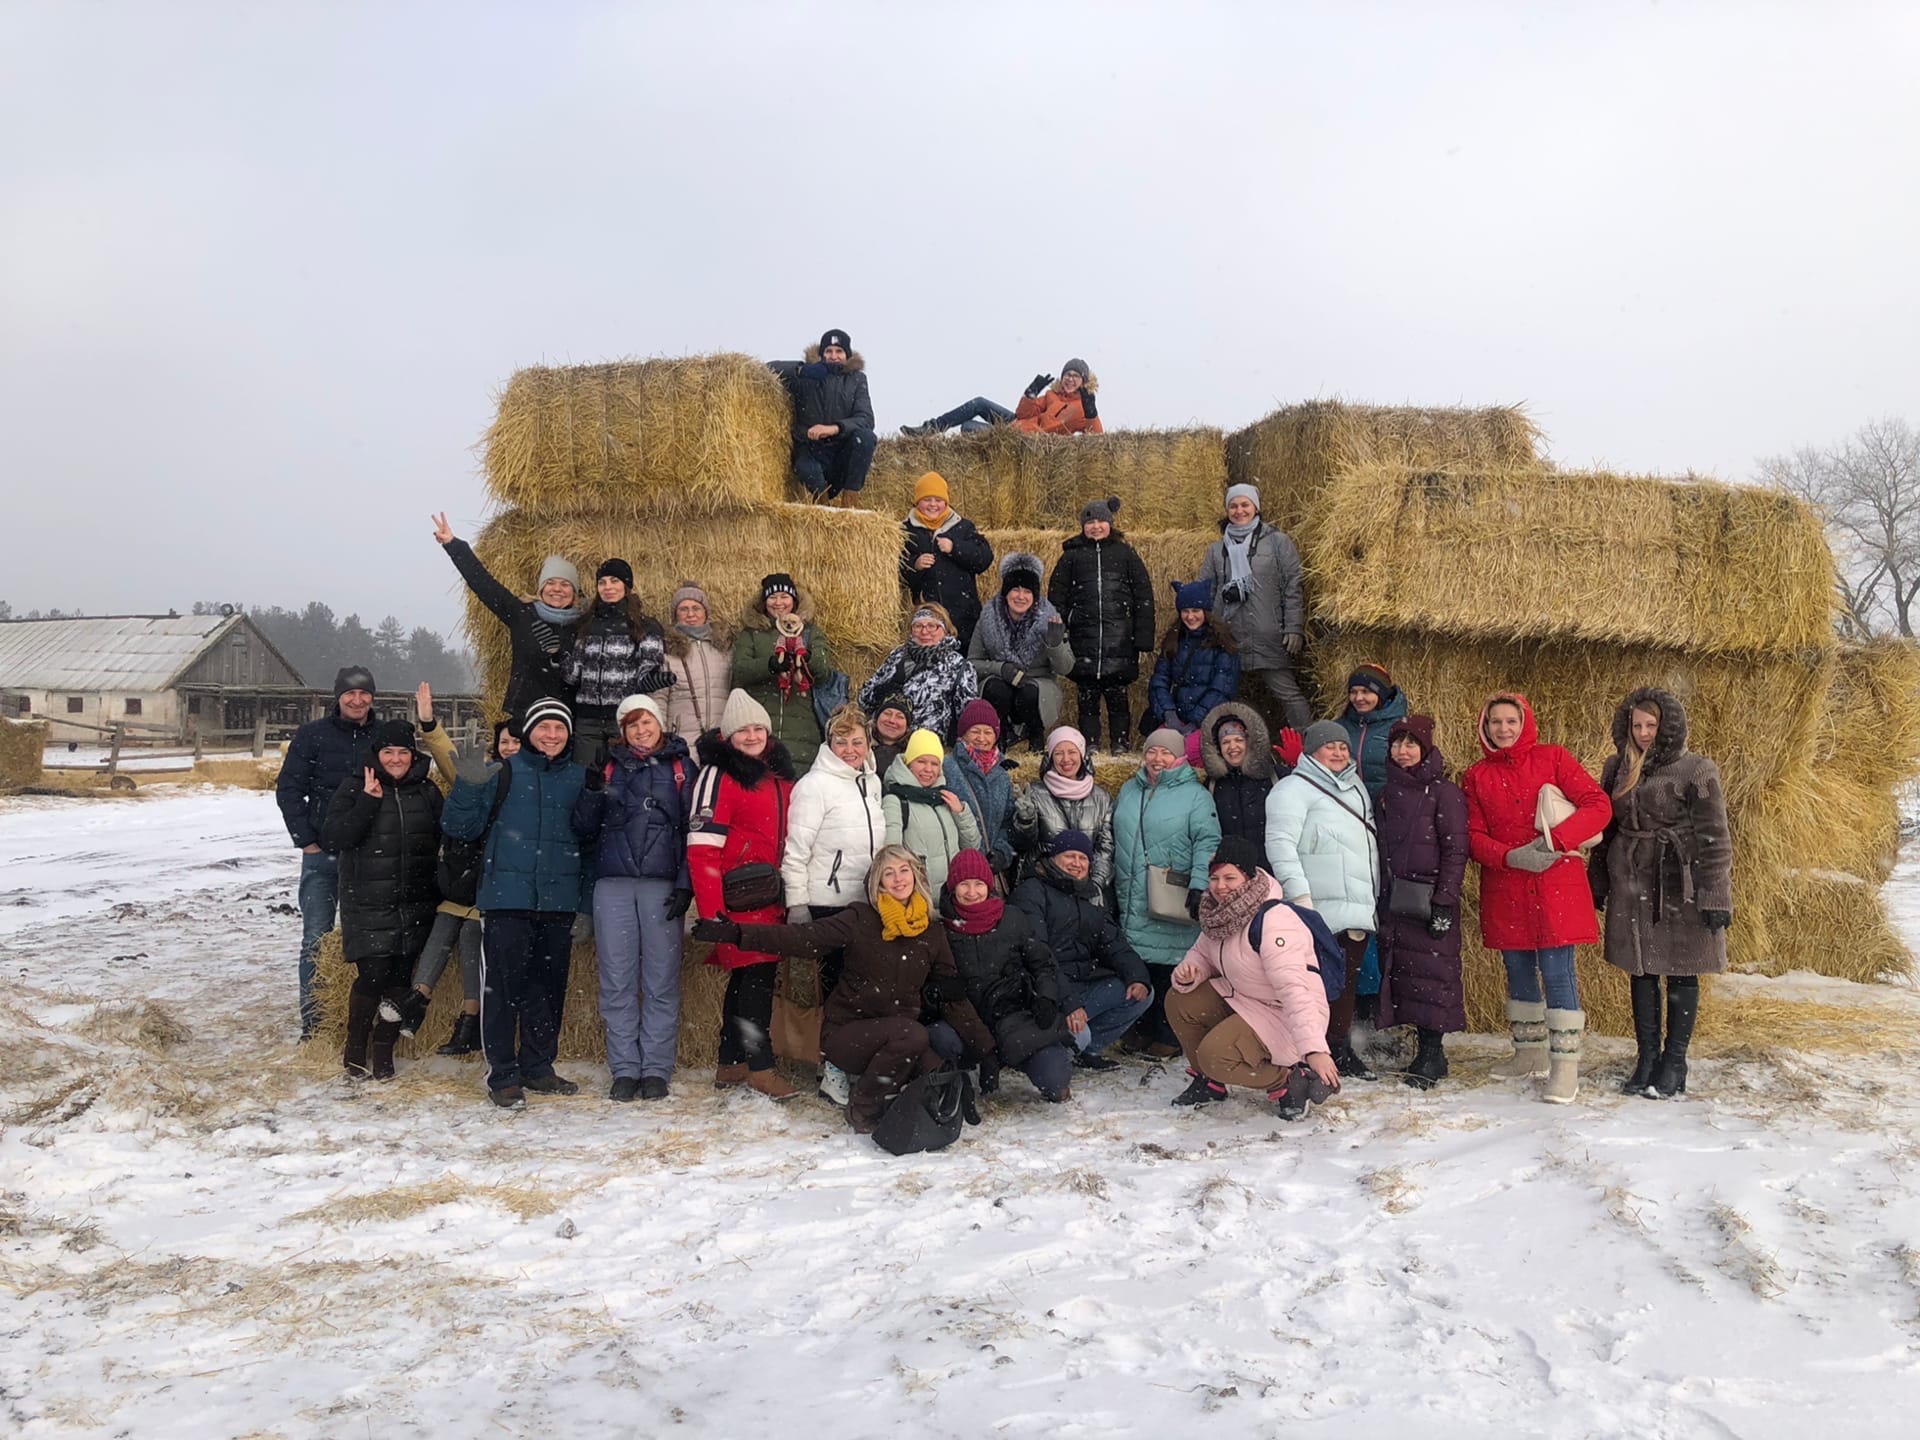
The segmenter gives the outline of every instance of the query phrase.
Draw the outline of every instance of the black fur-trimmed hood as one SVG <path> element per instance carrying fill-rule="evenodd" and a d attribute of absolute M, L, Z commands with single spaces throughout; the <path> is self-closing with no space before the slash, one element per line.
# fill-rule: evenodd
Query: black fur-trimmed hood
<path fill-rule="evenodd" d="M 841 368 L 848 373 L 864 372 L 864 360 L 860 352 L 850 349 L 847 360 Z M 803 352 L 803 363 L 820 363 L 821 352 L 819 344 L 815 343 L 807 346 Z"/>
<path fill-rule="evenodd" d="M 700 765 L 718 768 L 723 776 L 745 790 L 754 788 L 770 773 L 780 779 L 792 781 L 797 777 L 787 748 L 780 740 L 770 737 L 764 758 L 749 757 L 726 743 L 715 729 L 703 733 L 696 742 L 695 753 Z"/>
<path fill-rule="evenodd" d="M 1631 744 L 1630 727 L 1632 709 L 1650 704 L 1658 708 L 1662 720 L 1654 742 L 1647 754 L 1644 769 L 1651 771 L 1664 766 L 1686 752 L 1689 726 L 1683 704 L 1673 693 L 1659 687 L 1643 687 L 1630 692 L 1617 707 L 1612 726 L 1612 738 L 1618 754 L 1625 757 Z"/>

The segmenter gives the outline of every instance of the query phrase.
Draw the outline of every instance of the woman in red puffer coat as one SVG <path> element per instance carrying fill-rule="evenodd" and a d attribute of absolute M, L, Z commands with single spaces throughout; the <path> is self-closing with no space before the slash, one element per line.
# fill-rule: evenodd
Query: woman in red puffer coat
<path fill-rule="evenodd" d="M 1481 866 L 1481 927 L 1484 946 L 1502 951 L 1508 976 L 1508 1014 L 1516 1052 L 1494 1072 L 1511 1078 L 1549 1073 L 1543 1099 L 1564 1104 L 1575 1098 L 1584 1024 L 1574 974 L 1574 946 L 1598 942 L 1598 926 L 1580 846 L 1600 836 L 1612 815 L 1606 794 L 1566 748 L 1538 741 L 1535 716 L 1524 694 L 1508 693 L 1490 698 L 1477 724 L 1484 758 L 1467 769 L 1460 782 L 1467 799 L 1471 858 Z M 1556 785 L 1574 810 L 1546 836 L 1535 823 L 1542 789 Z"/>
<path fill-rule="evenodd" d="M 718 728 L 702 736 L 695 749 L 701 767 L 694 784 L 688 842 L 688 867 L 700 917 L 756 924 L 779 924 L 786 915 L 778 880 L 795 778 L 785 746 L 773 737 L 766 707 L 738 688 L 729 694 Z M 786 1100 L 796 1092 L 776 1071 L 770 1036 L 778 956 L 721 943 L 713 948 L 707 962 L 730 971 L 722 1011 L 715 1086 L 725 1088 L 745 1083 L 771 1099 Z M 753 910 L 729 911 L 724 904 L 726 874 L 746 865 L 772 866 L 774 902 Z"/>

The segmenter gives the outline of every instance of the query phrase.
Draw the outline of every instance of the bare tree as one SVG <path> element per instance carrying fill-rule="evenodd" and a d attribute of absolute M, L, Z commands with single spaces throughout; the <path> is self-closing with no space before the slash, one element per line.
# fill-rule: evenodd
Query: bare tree
<path fill-rule="evenodd" d="M 1759 461 L 1759 479 L 1806 499 L 1822 513 L 1836 556 L 1839 586 L 1846 609 L 1845 627 L 1854 638 L 1864 638 L 1888 623 L 1901 637 L 1914 638 L 1915 611 L 1920 600 L 1920 433 L 1902 419 L 1887 418 L 1868 423 L 1841 445 L 1825 449 L 1806 448 Z"/>

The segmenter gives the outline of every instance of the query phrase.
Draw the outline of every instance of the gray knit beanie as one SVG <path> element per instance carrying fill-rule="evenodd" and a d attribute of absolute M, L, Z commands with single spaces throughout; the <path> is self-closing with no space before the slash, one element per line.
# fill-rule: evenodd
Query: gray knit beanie
<path fill-rule="evenodd" d="M 1318 720 L 1309 725 L 1302 734 L 1302 755 L 1311 756 L 1322 746 L 1332 743 L 1351 744 L 1351 738 L 1346 728 L 1334 720 Z"/>

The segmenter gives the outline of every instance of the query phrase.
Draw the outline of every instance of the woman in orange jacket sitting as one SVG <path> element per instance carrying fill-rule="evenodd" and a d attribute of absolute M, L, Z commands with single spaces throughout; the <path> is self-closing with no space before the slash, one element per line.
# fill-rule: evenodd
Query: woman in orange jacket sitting
<path fill-rule="evenodd" d="M 902 427 L 902 434 L 913 438 L 940 434 L 957 425 L 963 433 L 972 433 L 1010 422 L 1018 432 L 1061 436 L 1104 432 L 1095 399 L 1098 381 L 1083 358 L 1066 361 L 1057 380 L 1044 373 L 1033 377 L 1016 409 L 1011 411 L 984 395 L 918 425 Z"/>

